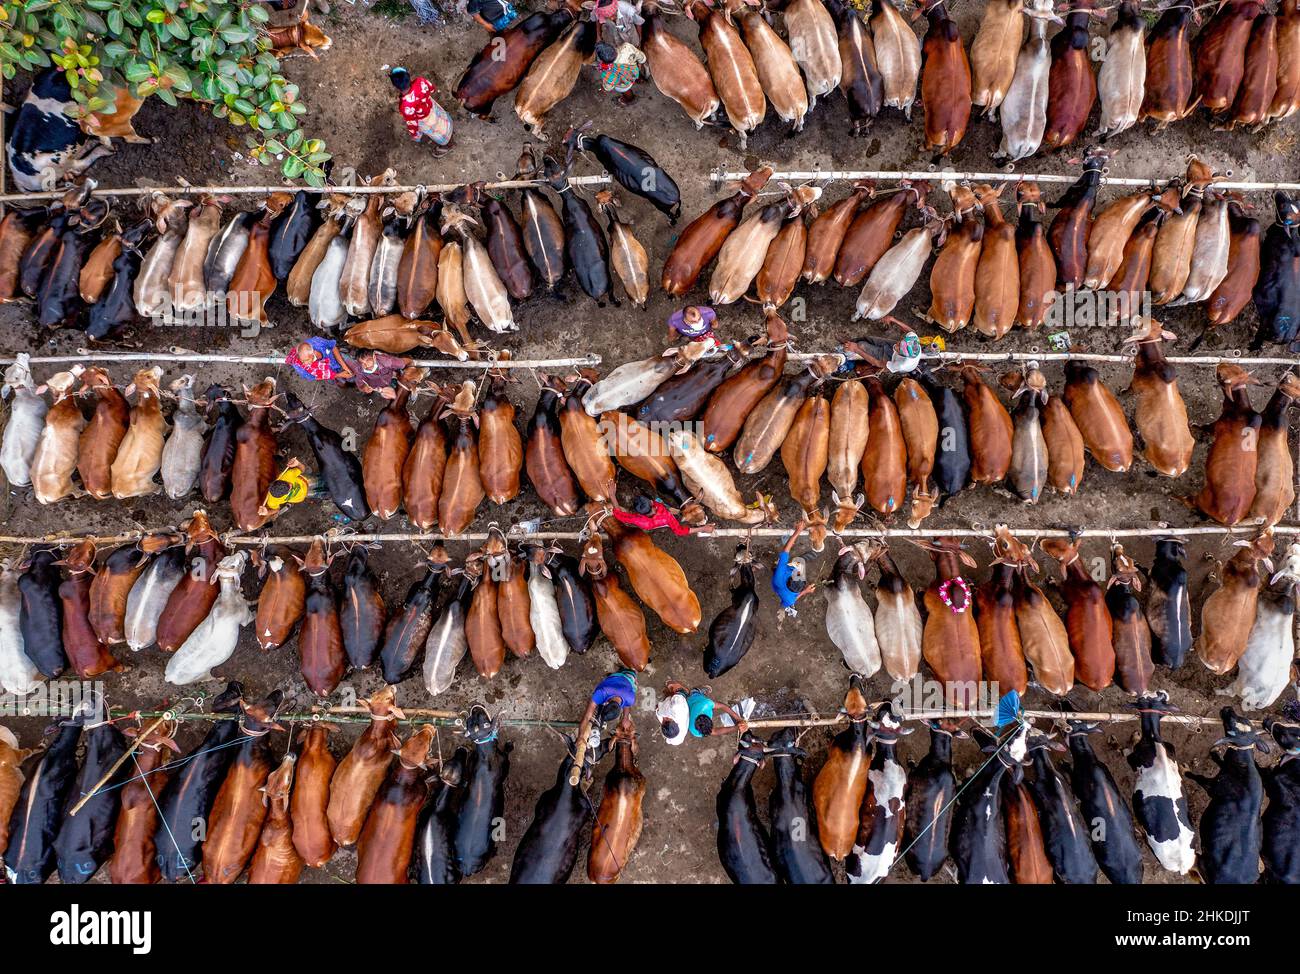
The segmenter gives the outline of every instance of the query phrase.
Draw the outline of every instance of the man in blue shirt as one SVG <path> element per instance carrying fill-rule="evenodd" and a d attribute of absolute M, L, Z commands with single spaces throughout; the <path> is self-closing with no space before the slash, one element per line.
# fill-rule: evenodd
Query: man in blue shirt
<path fill-rule="evenodd" d="M 815 590 L 815 585 L 804 585 L 806 574 L 805 564 L 802 558 L 791 558 L 790 554 L 796 542 L 806 529 L 807 521 L 799 520 L 779 555 L 772 574 L 771 585 L 781 604 L 783 614 L 792 617 L 798 615 L 795 606 L 798 600 Z"/>

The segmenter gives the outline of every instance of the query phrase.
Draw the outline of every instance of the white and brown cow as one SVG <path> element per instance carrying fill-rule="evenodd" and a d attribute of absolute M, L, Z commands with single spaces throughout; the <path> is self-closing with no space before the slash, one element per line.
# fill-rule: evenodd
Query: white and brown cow
<path fill-rule="evenodd" d="M 852 851 L 845 861 L 846 875 L 850 884 L 871 884 L 887 877 L 899 852 L 903 835 L 905 811 L 904 799 L 907 774 L 895 752 L 899 737 L 911 731 L 902 727 L 890 704 L 886 702 L 877 712 L 873 736 L 874 750 L 868 774 L 868 789 L 861 809 L 859 831 Z"/>

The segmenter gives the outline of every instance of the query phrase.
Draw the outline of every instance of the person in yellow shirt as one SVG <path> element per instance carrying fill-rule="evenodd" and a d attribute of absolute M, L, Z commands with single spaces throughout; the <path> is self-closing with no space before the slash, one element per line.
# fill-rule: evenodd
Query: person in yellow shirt
<path fill-rule="evenodd" d="M 278 514 L 284 508 L 290 505 L 299 503 L 312 494 L 315 488 L 315 480 L 307 475 L 300 461 L 294 458 L 289 460 L 284 469 L 269 487 L 268 492 L 258 512 L 262 516 Z"/>

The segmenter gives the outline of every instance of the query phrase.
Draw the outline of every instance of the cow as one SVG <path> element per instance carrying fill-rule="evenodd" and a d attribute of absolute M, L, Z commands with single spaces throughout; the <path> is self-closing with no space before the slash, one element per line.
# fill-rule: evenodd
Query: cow
<path fill-rule="evenodd" d="M 93 163 L 114 151 L 108 137 L 88 137 L 73 117 L 77 110 L 69 85 L 62 71 L 56 68 L 47 68 L 36 75 L 18 112 L 6 146 L 8 161 L 17 188 L 24 192 L 49 191 L 85 173 Z"/>
<path fill-rule="evenodd" d="M 853 849 L 845 861 L 846 875 L 850 884 L 873 884 L 889 876 L 902 841 L 905 815 L 906 771 L 897 758 L 896 746 L 900 737 L 911 732 L 910 728 L 904 729 L 888 701 L 877 712 L 877 729 L 873 732 L 874 750 L 868 774 L 868 787 L 860 814 L 860 827 Z"/>
<path fill-rule="evenodd" d="M 315 0 L 268 0 L 269 16 L 266 28 L 272 42 L 272 52 L 278 57 L 283 58 L 304 54 L 314 59 L 318 57 L 317 51 L 326 52 L 331 47 L 331 38 L 308 20 L 312 7 L 328 13 L 328 4 Z"/>
<path fill-rule="evenodd" d="M 1270 717 L 1265 719 L 1265 727 L 1283 752 L 1280 761 L 1264 774 L 1264 787 L 1269 800 L 1263 817 L 1263 856 L 1267 878 L 1273 882 L 1300 885 L 1300 758 L 1300 723 Z"/>
<path fill-rule="evenodd" d="M 1189 771 L 1187 777 L 1205 789 L 1211 800 L 1200 818 L 1201 862 L 1204 879 L 1211 884 L 1254 884 L 1259 878 L 1263 831 L 1260 819 L 1264 794 L 1261 775 L 1255 759 L 1256 750 L 1268 750 L 1267 746 L 1254 726 L 1230 707 L 1224 707 L 1220 712 L 1225 734 L 1215 745 L 1225 747 L 1224 753 L 1212 751 L 1210 756 L 1218 767 L 1218 774 L 1214 778 Z"/>
<path fill-rule="evenodd" d="M 1187 875 L 1195 865 L 1194 837 L 1174 746 L 1161 739 L 1160 719 L 1170 711 L 1167 693 L 1162 691 L 1136 700 L 1141 722 L 1141 736 L 1127 759 L 1135 774 L 1133 808 L 1137 819 L 1157 860 L 1163 868 L 1180 875 Z"/>
<path fill-rule="evenodd" d="M 92 113 L 81 119 L 80 128 L 88 135 L 103 138 L 118 137 L 129 143 L 138 144 L 152 144 L 156 142 L 155 138 L 145 137 L 136 132 L 133 126 L 133 120 L 143 104 L 145 100 L 131 94 L 127 88 L 115 88 L 113 101 L 116 109 L 113 113 L 98 112 Z"/>

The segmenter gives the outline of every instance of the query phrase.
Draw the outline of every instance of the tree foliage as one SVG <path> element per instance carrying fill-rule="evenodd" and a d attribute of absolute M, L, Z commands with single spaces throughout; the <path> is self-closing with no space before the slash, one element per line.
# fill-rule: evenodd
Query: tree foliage
<path fill-rule="evenodd" d="M 252 0 L 5 0 L 0 3 L 0 71 L 9 80 L 20 70 L 38 70 L 53 65 L 63 70 L 76 100 L 85 112 L 114 113 L 117 90 L 125 88 L 140 98 L 155 96 L 170 106 L 185 98 L 205 105 L 216 116 L 245 129 L 249 155 L 264 165 L 279 161 L 283 176 L 321 186 L 326 178 L 322 166 L 330 157 L 321 139 L 307 138 L 299 123 L 306 112 L 298 87 L 280 74 L 280 65 L 264 27 L 269 12 Z"/>

